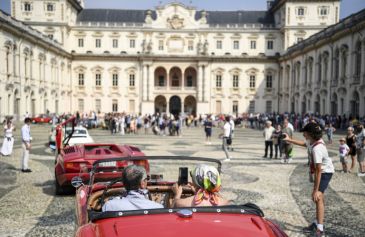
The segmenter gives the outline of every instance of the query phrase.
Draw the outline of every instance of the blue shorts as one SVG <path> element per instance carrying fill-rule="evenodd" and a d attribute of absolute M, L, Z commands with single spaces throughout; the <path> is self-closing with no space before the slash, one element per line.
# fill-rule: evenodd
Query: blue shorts
<path fill-rule="evenodd" d="M 332 177 L 333 173 L 322 173 L 321 176 L 321 178 L 319 186 L 319 191 L 323 193 L 324 193 L 327 188 Z"/>

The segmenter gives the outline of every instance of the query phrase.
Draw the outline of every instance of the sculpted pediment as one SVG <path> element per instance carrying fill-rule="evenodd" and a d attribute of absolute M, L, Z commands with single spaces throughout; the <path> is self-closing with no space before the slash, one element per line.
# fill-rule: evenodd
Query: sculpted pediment
<path fill-rule="evenodd" d="M 201 21 L 201 19 L 195 19 L 196 9 L 193 7 L 186 6 L 180 3 L 173 2 L 175 3 L 170 3 L 162 6 L 156 7 L 156 14 L 157 16 L 155 20 L 148 16 L 148 12 L 146 18 L 146 23 L 151 24 L 151 28 L 167 28 L 175 30 L 186 29 L 196 29 L 201 27 L 201 24 L 204 24 L 204 21 Z M 202 18 L 205 17 L 203 13 Z"/>

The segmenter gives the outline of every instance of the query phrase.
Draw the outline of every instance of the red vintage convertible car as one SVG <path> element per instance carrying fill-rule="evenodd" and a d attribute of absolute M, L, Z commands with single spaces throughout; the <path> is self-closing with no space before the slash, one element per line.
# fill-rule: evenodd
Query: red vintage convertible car
<path fill-rule="evenodd" d="M 41 114 L 35 117 L 31 118 L 32 123 L 52 123 L 52 117 L 48 116 L 50 115 L 43 114 Z"/>
<path fill-rule="evenodd" d="M 190 169 L 201 163 L 215 165 L 220 173 L 221 165 L 220 161 L 206 158 L 184 157 L 149 157 L 132 157 L 108 159 L 94 162 L 90 175 L 90 182 L 86 184 L 76 176 L 73 180 L 73 185 L 78 188 L 76 192 L 76 230 L 75 237 L 116 237 L 135 236 L 184 237 L 188 236 L 193 237 L 203 236 L 218 237 L 288 237 L 274 222 L 265 218 L 261 209 L 257 206 L 252 204 L 206 207 L 196 207 L 172 208 L 173 196 L 172 185 L 176 182 L 180 166 L 189 166 L 183 168 Z M 95 178 L 103 171 L 105 162 L 134 162 L 148 159 L 150 166 L 150 178 L 147 185 L 150 200 L 163 204 L 164 208 L 156 209 L 148 209 L 132 211 L 101 211 L 103 203 L 112 198 L 124 195 L 125 191 L 120 178 L 112 179 L 98 183 Z M 195 194 L 190 187 L 184 185 L 183 196 L 187 197 Z M 116 170 L 120 176 L 123 170 Z"/>

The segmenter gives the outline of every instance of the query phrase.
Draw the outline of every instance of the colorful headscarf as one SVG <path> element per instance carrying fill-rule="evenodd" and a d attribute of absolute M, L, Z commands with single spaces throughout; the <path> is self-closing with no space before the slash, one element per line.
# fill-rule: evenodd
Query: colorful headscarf
<path fill-rule="evenodd" d="M 201 164 L 197 166 L 191 174 L 192 175 L 192 179 L 194 183 L 199 189 L 194 197 L 194 201 L 195 205 L 199 204 L 204 200 L 208 200 L 213 205 L 219 205 L 219 197 L 218 193 L 220 189 L 221 185 L 221 180 L 220 175 L 218 171 L 215 167 Z"/>

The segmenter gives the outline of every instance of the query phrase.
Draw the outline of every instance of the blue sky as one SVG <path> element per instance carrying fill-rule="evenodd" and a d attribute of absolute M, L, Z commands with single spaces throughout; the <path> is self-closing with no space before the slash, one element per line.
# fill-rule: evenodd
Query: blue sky
<path fill-rule="evenodd" d="M 222 1 L 214 0 L 180 0 L 179 2 L 196 7 L 197 9 L 214 10 L 262 10 L 266 9 L 266 0 L 257 0 L 253 1 L 243 0 L 226 0 Z M 135 9 L 152 9 L 156 6 L 161 4 L 165 4 L 174 1 L 162 0 L 102 0 L 104 1 L 96 0 L 85 0 L 86 8 L 94 8 Z M 341 0 L 341 18 L 347 17 L 347 16 L 360 10 L 365 8 L 365 0 Z M 10 11 L 10 0 L 0 0 L 0 9 L 1 9 L 9 13 Z"/>

